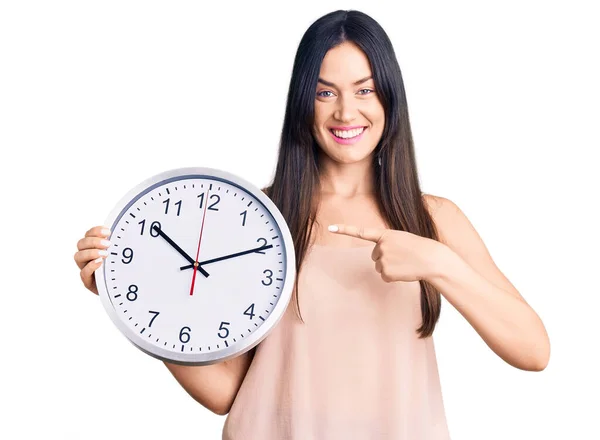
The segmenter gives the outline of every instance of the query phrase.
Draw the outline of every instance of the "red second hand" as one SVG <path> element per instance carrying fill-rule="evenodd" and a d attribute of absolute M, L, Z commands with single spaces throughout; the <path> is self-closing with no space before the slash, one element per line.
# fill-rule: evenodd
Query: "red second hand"
<path fill-rule="evenodd" d="M 208 203 L 208 192 L 210 191 L 207 191 L 206 198 L 204 199 L 205 205 L 202 222 L 200 234 L 195 261 L 194 266 L 191 287 L 190 292 L 190 296 L 192 296 L 194 291 L 195 280 L 196 276 L 198 264 L 198 259 L 200 248 L 203 230 L 206 212 L 206 208 Z"/>

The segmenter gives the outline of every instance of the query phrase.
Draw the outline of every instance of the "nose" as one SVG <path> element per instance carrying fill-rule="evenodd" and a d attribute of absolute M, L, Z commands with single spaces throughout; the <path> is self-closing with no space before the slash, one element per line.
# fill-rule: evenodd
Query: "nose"
<path fill-rule="evenodd" d="M 351 97 L 347 97 L 341 96 L 336 104 L 336 108 L 334 114 L 334 118 L 344 123 L 350 122 L 356 118 L 357 111 L 356 104 L 355 100 Z"/>

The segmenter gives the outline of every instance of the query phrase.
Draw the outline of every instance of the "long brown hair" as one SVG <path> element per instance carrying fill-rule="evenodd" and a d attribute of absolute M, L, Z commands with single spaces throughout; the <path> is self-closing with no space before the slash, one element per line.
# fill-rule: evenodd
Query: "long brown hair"
<path fill-rule="evenodd" d="M 364 51 L 370 62 L 376 89 L 385 111 L 385 128 L 373 155 L 373 162 L 377 203 L 386 223 L 393 229 L 405 231 L 436 240 L 439 236 L 420 189 L 403 79 L 391 42 L 382 27 L 372 18 L 362 12 L 338 10 L 321 17 L 310 26 L 301 40 L 296 54 L 289 88 L 276 168 L 272 183 L 263 190 L 279 209 L 286 221 L 292 235 L 296 254 L 296 274 L 300 273 L 305 255 L 311 244 L 312 232 L 320 199 L 320 177 L 318 164 L 319 148 L 312 134 L 315 93 L 321 63 L 328 50 L 346 41 L 351 41 Z M 441 307 L 440 293 L 430 283 L 420 280 L 422 325 L 416 330 L 420 338 L 431 336 L 439 318 Z M 293 300 L 303 323 L 300 309 L 297 275 L 293 292 Z M 381 167 L 377 161 L 381 157 Z"/>

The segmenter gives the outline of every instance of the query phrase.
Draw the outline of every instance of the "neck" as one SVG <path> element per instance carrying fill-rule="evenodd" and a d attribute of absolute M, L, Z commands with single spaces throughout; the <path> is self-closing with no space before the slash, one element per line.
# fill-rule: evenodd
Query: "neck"
<path fill-rule="evenodd" d="M 348 198 L 356 196 L 373 195 L 375 190 L 374 181 L 374 173 L 370 156 L 363 161 L 352 163 L 341 163 L 330 160 L 325 160 L 321 162 L 320 171 L 320 190 L 323 195 L 335 195 Z"/>

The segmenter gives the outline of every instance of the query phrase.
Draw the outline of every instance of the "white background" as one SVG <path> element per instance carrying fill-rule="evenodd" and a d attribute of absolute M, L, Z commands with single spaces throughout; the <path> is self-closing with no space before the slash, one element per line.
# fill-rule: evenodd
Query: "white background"
<path fill-rule="evenodd" d="M 223 2 L 200 6 L 200 2 L 110 1 L 3 1 L 0 7 L 0 125 L 2 209 L 1 296 L 1 439 L 107 439 L 220 438 L 224 418 L 211 413 L 189 397 L 160 362 L 135 349 L 111 323 L 98 298 L 83 288 L 73 257 L 77 241 L 89 227 L 102 223 L 120 197 L 139 182 L 166 169 L 187 166 L 211 166 L 235 173 L 262 187 L 273 175 L 288 86 L 296 48 L 306 28 L 321 15 L 340 8 L 362 10 L 380 22 L 392 40 L 403 72 L 423 191 L 452 199 L 467 215 L 484 240 L 497 264 L 542 318 L 552 341 L 552 357 L 544 372 L 525 372 L 509 366 L 491 351 L 461 315 L 444 299 L 441 319 L 434 335 L 448 420 L 452 439 L 598 438 L 598 326 L 598 173 L 600 79 L 598 14 L 593 14 L 592 1 L 534 2 L 440 2 L 304 1 L 271 6 L 258 2 Z"/>

